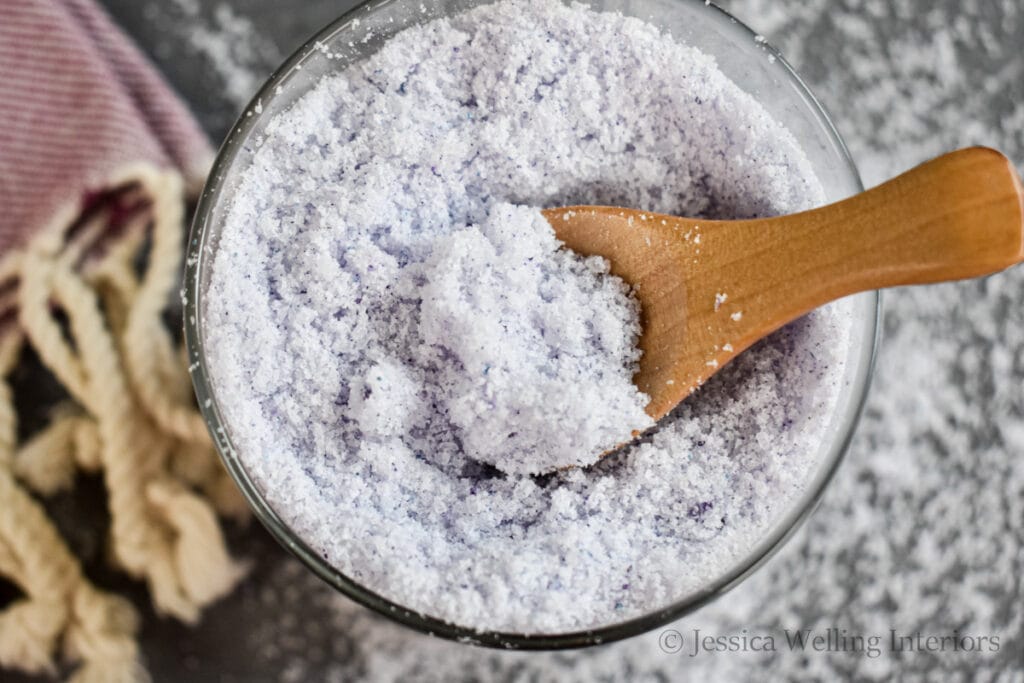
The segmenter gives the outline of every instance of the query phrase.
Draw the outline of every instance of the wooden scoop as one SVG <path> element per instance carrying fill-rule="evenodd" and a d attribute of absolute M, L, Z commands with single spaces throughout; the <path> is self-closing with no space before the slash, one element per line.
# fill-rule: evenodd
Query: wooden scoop
<path fill-rule="evenodd" d="M 1022 185 L 1009 159 L 988 148 L 971 148 L 944 155 L 871 190 L 823 208 L 776 218 L 724 221 L 674 217 L 621 208 L 578 206 L 549 209 L 543 212 L 562 242 L 583 255 L 601 255 L 610 261 L 612 272 L 634 286 L 642 308 L 642 358 L 634 384 L 651 398 L 645 411 L 657 421 L 735 356 L 785 324 L 826 303 L 857 292 L 901 285 L 923 284 L 988 275 L 1024 260 Z"/>

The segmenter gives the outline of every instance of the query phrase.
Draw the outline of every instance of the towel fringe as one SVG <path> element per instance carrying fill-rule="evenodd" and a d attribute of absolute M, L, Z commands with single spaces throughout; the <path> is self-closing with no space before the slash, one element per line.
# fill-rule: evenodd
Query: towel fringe
<path fill-rule="evenodd" d="M 247 570 L 229 556 L 215 512 L 245 518 L 248 508 L 219 461 L 204 422 L 194 406 L 186 364 L 162 320 L 180 271 L 184 237 L 184 188 L 180 173 L 141 164 L 124 168 L 110 179 L 109 187 L 129 192 L 142 208 L 126 218 L 102 207 L 83 219 L 77 206 L 66 207 L 23 248 L 6 256 L 0 268 L 0 317 L 9 320 L 0 333 L 0 510 L 0 572 L 20 587 L 26 596 L 0 612 L 0 665 L 33 673 L 54 672 L 59 642 L 68 661 L 79 664 L 73 681 L 148 681 L 135 638 L 138 618 L 133 607 L 121 597 L 100 591 L 89 581 L 34 494 L 46 496 L 72 488 L 77 470 L 102 473 L 110 516 L 110 554 L 123 572 L 148 584 L 156 610 L 191 624 L 197 622 L 201 609 L 230 592 Z M 17 418 L 8 377 L 24 344 L 30 346 L 71 397 L 53 411 L 49 425 L 22 444 L 17 443 Z M 140 277 L 137 263 L 146 263 Z"/>

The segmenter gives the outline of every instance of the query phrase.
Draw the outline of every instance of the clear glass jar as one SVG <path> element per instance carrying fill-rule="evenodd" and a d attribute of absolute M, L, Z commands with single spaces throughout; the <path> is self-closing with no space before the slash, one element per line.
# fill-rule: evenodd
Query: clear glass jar
<path fill-rule="evenodd" d="M 713 582 L 680 600 L 662 606 L 641 617 L 592 630 L 544 635 L 473 631 L 402 607 L 367 589 L 335 569 L 294 534 L 264 500 L 232 446 L 230 431 L 221 416 L 215 389 L 211 386 L 203 344 L 203 298 L 227 203 L 241 170 L 250 162 L 252 149 L 272 117 L 295 101 L 326 72 L 338 70 L 375 52 L 390 36 L 411 25 L 485 4 L 489 0 L 385 0 L 363 3 L 325 28 L 289 59 L 260 90 L 220 150 L 199 204 L 190 236 L 185 282 L 186 298 L 185 333 L 198 402 L 225 463 L 260 520 L 280 542 L 325 581 L 350 598 L 386 616 L 425 633 L 473 643 L 505 648 L 538 649 L 574 648 L 630 637 L 680 618 L 737 585 L 766 561 L 789 537 L 814 508 L 847 448 L 867 393 L 877 343 L 879 296 L 874 292 L 852 296 L 853 340 L 846 366 L 845 389 L 833 413 L 817 471 L 806 486 L 805 492 L 763 537 L 762 541 Z M 757 100 L 800 141 L 831 202 L 863 190 L 856 168 L 824 110 L 779 53 L 729 14 L 701 0 L 595 0 L 592 9 L 617 11 L 649 21 L 715 58 L 723 72 Z"/>

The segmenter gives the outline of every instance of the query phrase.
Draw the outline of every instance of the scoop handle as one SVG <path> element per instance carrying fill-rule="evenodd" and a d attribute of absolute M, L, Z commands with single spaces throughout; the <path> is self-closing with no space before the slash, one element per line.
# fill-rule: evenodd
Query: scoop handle
<path fill-rule="evenodd" d="M 803 283 L 803 294 L 794 293 L 796 299 L 811 298 L 804 305 L 808 310 L 828 301 L 856 292 L 895 286 L 933 283 L 992 274 L 1024 260 L 1024 191 L 1014 165 L 1002 154 L 990 148 L 974 147 L 943 155 L 859 195 L 818 209 L 762 222 L 769 233 L 779 229 L 780 253 L 792 283 Z"/>
<path fill-rule="evenodd" d="M 1024 191 L 1012 163 L 1002 154 L 989 148 L 968 148 L 941 156 L 872 189 L 839 202 L 801 213 L 765 219 L 702 222 L 705 252 L 716 256 L 702 265 L 694 260 L 698 272 L 687 280 L 686 346 L 675 360 L 660 365 L 678 367 L 672 380 L 685 386 L 696 386 L 748 346 L 789 322 L 822 305 L 850 294 L 895 286 L 933 283 L 992 274 L 1024 260 Z M 659 400 L 654 409 L 663 411 L 675 404 L 656 390 Z M 657 379 L 647 383 L 657 387 Z"/>

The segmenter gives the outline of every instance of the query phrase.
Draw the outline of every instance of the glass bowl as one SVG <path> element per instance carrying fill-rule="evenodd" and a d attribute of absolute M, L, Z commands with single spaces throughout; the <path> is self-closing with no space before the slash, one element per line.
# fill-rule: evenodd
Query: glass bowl
<path fill-rule="evenodd" d="M 274 537 L 326 582 L 350 598 L 394 620 L 428 634 L 481 645 L 517 649 L 556 649 L 586 646 L 631 637 L 677 619 L 731 589 L 762 565 L 794 532 L 815 507 L 849 444 L 867 393 L 877 343 L 879 296 L 875 291 L 851 297 L 854 325 L 844 381 L 845 389 L 830 420 L 820 464 L 799 500 L 768 530 L 761 542 L 714 581 L 701 589 L 641 617 L 590 630 L 551 634 L 480 632 L 415 612 L 380 596 L 335 569 L 294 534 L 264 500 L 235 451 L 210 380 L 204 351 L 203 298 L 227 201 L 237 179 L 236 169 L 246 167 L 268 121 L 302 95 L 320 76 L 373 54 L 389 37 L 408 26 L 484 4 L 489 0 L 377 0 L 361 4 L 321 31 L 286 62 L 259 91 L 222 146 L 198 206 L 189 241 L 185 283 L 185 333 L 197 400 L 226 465 L 257 515 Z M 701 0 L 595 0 L 592 9 L 617 11 L 649 21 L 717 59 L 721 71 L 758 100 L 802 145 L 831 202 L 863 190 L 856 168 L 824 110 L 778 52 L 729 14 Z"/>

